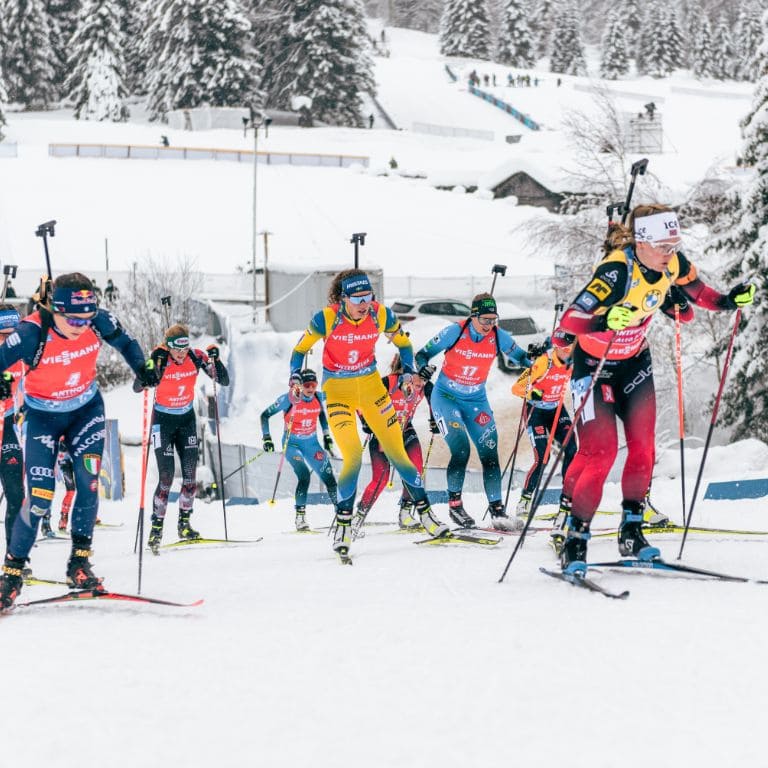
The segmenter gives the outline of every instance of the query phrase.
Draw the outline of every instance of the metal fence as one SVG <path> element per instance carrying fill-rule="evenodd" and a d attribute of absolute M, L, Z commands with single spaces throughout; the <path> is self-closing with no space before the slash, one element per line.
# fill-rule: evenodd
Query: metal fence
<path fill-rule="evenodd" d="M 51 143 L 49 147 L 49 155 L 58 158 L 80 157 L 87 158 L 160 160 L 210 160 L 228 162 L 253 163 L 255 153 L 251 150 L 244 150 L 186 147 L 173 147 L 133 145 L 75 144 Z M 368 167 L 370 159 L 366 156 L 299 153 L 257 152 L 257 160 L 258 164 L 321 167 L 349 167 L 355 165 L 362 165 Z"/>
<path fill-rule="evenodd" d="M 416 132 L 442 136 L 452 137 L 471 138 L 489 141 L 495 140 L 495 133 L 492 131 L 451 126 L 419 122 L 412 122 L 412 130 Z"/>
<path fill-rule="evenodd" d="M 506 112 L 516 119 L 531 130 L 540 130 L 541 126 L 527 115 L 514 108 L 513 106 L 491 94 L 481 90 L 469 84 L 468 89 L 470 93 L 490 103 L 494 106 Z"/>

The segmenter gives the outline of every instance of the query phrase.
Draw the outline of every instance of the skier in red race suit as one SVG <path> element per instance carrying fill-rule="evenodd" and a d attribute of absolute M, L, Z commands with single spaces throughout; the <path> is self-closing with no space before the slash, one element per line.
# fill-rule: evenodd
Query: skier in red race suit
<path fill-rule="evenodd" d="M 191 526 L 190 519 L 196 494 L 196 472 L 199 453 L 196 418 L 194 408 L 195 389 L 198 375 L 201 370 L 224 386 L 229 384 L 228 372 L 219 358 L 219 347 L 210 344 L 206 351 L 190 348 L 189 329 L 186 325 L 176 324 L 165 330 L 165 343 L 152 350 L 151 357 L 155 371 L 160 380 L 157 388 L 152 417 L 151 441 L 158 467 L 158 481 L 153 498 L 153 509 L 148 544 L 151 551 L 157 555 L 161 543 L 168 498 L 175 471 L 175 452 L 180 456 L 182 482 L 179 497 L 179 512 L 177 530 L 180 539 L 198 539 L 201 535 Z M 142 383 L 138 378 L 134 383 L 134 391 L 141 391 Z"/>
<path fill-rule="evenodd" d="M 627 457 L 622 478 L 623 508 L 618 540 L 620 555 L 645 559 L 659 558 L 659 550 L 649 545 L 642 532 L 643 501 L 650 484 L 653 466 L 656 410 L 652 362 L 646 336 L 652 318 L 658 309 L 671 310 L 676 302 L 680 308 L 681 320 L 688 323 L 694 316 L 688 301 L 712 311 L 734 310 L 752 303 L 755 286 L 739 283 L 725 295 L 706 285 L 698 276 L 695 266 L 679 251 L 682 243 L 677 213 L 662 204 L 635 206 L 625 225 L 614 224 L 606 241 L 606 255 L 589 282 L 564 313 L 554 342 L 562 332 L 577 335 L 572 382 L 574 408 L 583 408 L 577 424 L 580 447 L 564 479 L 564 494 L 573 500 L 560 562 L 564 571 L 580 575 L 585 573 L 590 523 L 600 501 L 604 482 L 614 461 L 618 447 L 616 417 L 623 421 L 627 445 Z M 604 357 L 604 368 L 590 389 L 593 375 Z"/>
<path fill-rule="evenodd" d="M 77 490 L 71 521 L 72 549 L 67 566 L 67 582 L 77 589 L 101 589 L 101 579 L 94 575 L 89 561 L 94 525 L 98 510 L 98 478 L 105 437 L 104 405 L 96 380 L 96 358 L 104 341 L 117 349 L 145 386 L 154 386 L 157 382 L 155 371 L 137 342 L 123 330 L 118 320 L 109 312 L 99 309 L 91 281 L 79 272 L 59 276 L 53 284 L 50 303 L 39 303 L 39 309 L 23 320 L 0 349 L 0 370 L 5 370 L 21 359 L 29 367 L 23 382 L 24 408 L 23 437 L 27 495 L 16 519 L 6 553 L 0 583 L 0 612 L 12 606 L 22 587 L 22 571 L 34 543 L 40 519 L 50 510 L 55 488 L 54 470 L 60 437 L 64 436 L 73 458 Z"/>
<path fill-rule="evenodd" d="M 407 379 L 403 378 L 404 371 L 400 357 L 396 355 L 391 366 L 391 373 L 381 378 L 390 396 L 399 423 L 403 431 L 403 439 L 406 451 L 417 470 L 423 475 L 423 456 L 418 436 L 412 424 L 412 419 L 420 403 L 426 398 L 427 405 L 434 385 L 420 374 Z M 361 419 L 364 432 L 370 435 L 368 442 L 371 465 L 372 477 L 364 491 L 352 522 L 352 530 L 353 538 L 358 538 L 367 515 L 386 485 L 390 474 L 390 463 L 376 436 L 371 433 L 365 421 Z M 400 529 L 419 529 L 421 524 L 413 515 L 414 501 L 403 484 L 398 521 Z M 439 430 L 432 414 L 430 406 L 429 424 L 432 434 L 439 434 Z M 429 365 L 425 376 L 430 376 L 434 369 Z"/>

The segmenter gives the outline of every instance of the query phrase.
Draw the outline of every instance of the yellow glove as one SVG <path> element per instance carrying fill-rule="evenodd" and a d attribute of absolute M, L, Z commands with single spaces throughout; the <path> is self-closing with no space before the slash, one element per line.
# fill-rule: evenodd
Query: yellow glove
<path fill-rule="evenodd" d="M 622 330 L 628 326 L 632 321 L 635 315 L 635 309 L 617 305 L 610 308 L 606 316 L 606 327 L 611 330 L 616 331 Z"/>
<path fill-rule="evenodd" d="M 740 283 L 729 291 L 727 298 L 727 302 L 730 309 L 737 309 L 752 304 L 755 292 L 755 284 L 750 284 Z"/>

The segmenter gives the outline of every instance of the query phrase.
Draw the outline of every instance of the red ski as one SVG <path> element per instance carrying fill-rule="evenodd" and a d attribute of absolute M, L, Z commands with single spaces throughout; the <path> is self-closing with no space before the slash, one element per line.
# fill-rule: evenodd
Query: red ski
<path fill-rule="evenodd" d="M 52 604 L 90 600 L 108 600 L 169 606 L 174 607 L 197 607 L 204 602 L 202 598 L 190 603 L 182 603 L 144 596 L 97 590 L 75 590 L 62 595 L 19 603 L 16 604 L 15 608 L 30 607 L 41 605 Z"/>

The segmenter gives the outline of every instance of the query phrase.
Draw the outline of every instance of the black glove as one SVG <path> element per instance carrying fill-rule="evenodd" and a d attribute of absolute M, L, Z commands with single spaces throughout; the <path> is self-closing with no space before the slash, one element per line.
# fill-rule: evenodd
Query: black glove
<path fill-rule="evenodd" d="M 534 360 L 546 352 L 546 347 L 544 344 L 530 343 L 527 348 L 527 353 L 528 357 Z"/>
<path fill-rule="evenodd" d="M 4 372 L 0 378 L 0 400 L 4 400 L 10 398 L 12 394 L 12 388 L 13 376 L 8 372 Z"/>
<path fill-rule="evenodd" d="M 218 346 L 211 344 L 206 348 L 206 352 L 210 360 L 215 362 L 220 359 L 220 351 Z"/>
<path fill-rule="evenodd" d="M 155 365 L 154 361 L 150 357 L 144 364 L 136 373 L 136 378 L 142 389 L 145 388 L 157 386 L 160 382 L 161 375 Z"/>
<path fill-rule="evenodd" d="M 431 433 L 434 434 L 439 434 L 440 432 L 439 427 L 435 419 L 430 417 L 429 422 L 429 428 Z"/>
<path fill-rule="evenodd" d="M 541 401 L 543 397 L 543 391 L 539 389 L 532 389 L 529 394 L 529 400 L 534 401 Z"/>
<path fill-rule="evenodd" d="M 265 435 L 263 438 L 263 448 L 264 452 L 269 453 L 274 452 L 275 449 L 273 441 L 269 435 Z"/>
<path fill-rule="evenodd" d="M 301 388 L 302 384 L 302 379 L 298 371 L 291 374 L 289 381 L 289 389 Z"/>
<path fill-rule="evenodd" d="M 739 283 L 728 292 L 726 299 L 726 308 L 734 310 L 752 304 L 755 292 L 755 285 L 747 283 Z"/>
<path fill-rule="evenodd" d="M 430 381 L 436 370 L 436 366 L 429 364 L 424 364 L 419 370 L 417 375 L 421 378 L 426 382 Z"/>
<path fill-rule="evenodd" d="M 150 358 L 153 362 L 155 367 L 161 375 L 163 370 L 166 368 L 169 358 L 169 354 L 167 349 L 163 347 L 157 347 L 151 352 Z"/>
<path fill-rule="evenodd" d="M 330 451 L 332 448 L 334 444 L 331 436 L 329 435 L 324 435 L 323 439 L 324 447 L 326 450 Z"/>
<path fill-rule="evenodd" d="M 672 285 L 669 290 L 669 298 L 673 305 L 678 305 L 680 312 L 686 312 L 689 308 L 689 302 L 687 294 L 682 289 L 675 285 Z"/>

